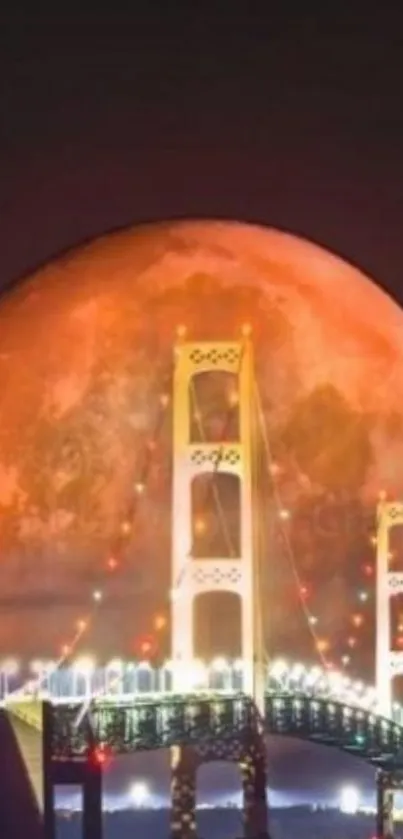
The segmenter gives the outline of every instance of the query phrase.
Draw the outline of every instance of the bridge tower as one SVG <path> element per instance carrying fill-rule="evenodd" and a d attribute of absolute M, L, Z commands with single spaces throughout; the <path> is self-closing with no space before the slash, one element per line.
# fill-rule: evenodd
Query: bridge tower
<path fill-rule="evenodd" d="M 265 670 L 262 651 L 261 629 L 258 623 L 258 584 L 254 548 L 253 496 L 254 384 L 252 346 L 249 336 L 245 335 L 242 341 L 234 342 L 178 342 L 175 354 L 173 389 L 173 499 L 172 578 L 172 647 L 173 689 L 179 692 L 192 691 L 191 673 L 194 656 L 193 612 L 196 597 L 209 591 L 225 591 L 237 594 L 241 604 L 241 654 L 243 669 L 243 689 L 254 701 L 256 708 L 256 725 L 240 743 L 233 742 L 211 742 L 209 749 L 183 748 L 174 750 L 172 769 L 172 839 L 190 839 L 195 836 L 195 794 L 197 765 L 213 759 L 236 760 L 241 768 L 244 798 L 244 829 L 246 837 L 267 836 L 265 748 L 261 718 L 264 713 Z M 192 481 L 199 473 L 219 473 L 235 474 L 240 480 L 240 556 L 234 558 L 194 559 L 192 555 L 192 512 L 191 495 Z M 217 443 L 191 441 L 191 384 L 194 376 L 213 371 L 234 373 L 238 380 L 239 437 L 237 442 L 221 441 Z"/>
<path fill-rule="evenodd" d="M 392 570 L 390 566 L 390 531 L 394 526 L 403 525 L 403 503 L 382 500 L 378 505 L 377 513 L 376 614 L 376 685 L 379 713 L 386 717 L 391 717 L 393 710 L 393 680 L 395 676 L 403 674 L 403 651 L 391 650 L 391 597 L 403 592 L 403 572 Z M 394 792 L 403 790 L 403 776 L 401 772 L 386 772 L 379 770 L 377 777 L 377 839 L 393 839 L 393 806 Z"/>

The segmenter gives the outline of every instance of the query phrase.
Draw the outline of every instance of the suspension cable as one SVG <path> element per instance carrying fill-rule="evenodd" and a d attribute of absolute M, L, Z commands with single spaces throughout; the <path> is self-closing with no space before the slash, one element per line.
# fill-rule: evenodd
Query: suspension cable
<path fill-rule="evenodd" d="M 280 523 L 280 528 L 286 548 L 286 553 L 288 560 L 296 586 L 302 610 L 318 656 L 324 669 L 328 667 L 326 659 L 320 648 L 318 636 L 310 620 L 311 615 L 306 603 L 302 595 L 302 590 L 301 580 L 297 565 L 288 530 L 284 525 L 280 514 L 283 507 L 280 493 L 277 485 L 273 477 L 273 468 L 274 462 L 263 409 L 260 391 L 256 377 L 254 377 L 254 387 L 256 399 L 258 418 L 265 451 L 265 462 L 269 479 L 271 483 L 273 495 L 277 509 L 278 519 Z"/>

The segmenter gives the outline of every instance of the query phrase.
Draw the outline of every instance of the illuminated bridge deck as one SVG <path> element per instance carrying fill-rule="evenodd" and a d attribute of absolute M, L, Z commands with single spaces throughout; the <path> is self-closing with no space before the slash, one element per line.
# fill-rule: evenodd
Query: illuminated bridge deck
<path fill-rule="evenodd" d="M 53 758 L 58 760 L 82 757 L 95 747 L 105 748 L 111 755 L 164 748 L 174 745 L 202 744 L 217 739 L 240 737 L 256 722 L 256 712 L 250 699 L 242 694 L 221 695 L 216 697 L 189 694 L 177 696 L 116 701 L 101 699 L 94 701 L 88 714 L 78 722 L 80 707 L 79 703 L 53 705 L 52 744 Z M 335 747 L 366 760 L 376 766 L 388 769 L 403 769 L 403 726 L 361 708 L 326 699 L 303 695 L 276 692 L 266 694 L 265 713 L 265 725 L 267 733 L 297 738 Z"/>

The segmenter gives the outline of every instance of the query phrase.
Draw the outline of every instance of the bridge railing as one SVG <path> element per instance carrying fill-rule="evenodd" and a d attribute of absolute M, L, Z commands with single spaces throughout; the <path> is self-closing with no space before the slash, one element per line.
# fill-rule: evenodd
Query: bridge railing
<path fill-rule="evenodd" d="M 25 686 L 24 697 L 37 696 L 50 699 L 55 704 L 77 701 L 87 702 L 97 696 L 110 698 L 117 702 L 126 698 L 171 696 L 173 684 L 173 662 L 167 661 L 156 668 L 147 661 L 128 661 L 115 659 L 103 667 L 97 667 L 95 661 L 87 657 L 75 660 L 71 666 L 53 670 L 49 664 L 43 663 L 43 672 L 39 674 L 37 679 Z M 326 671 L 318 667 L 305 666 L 301 663 L 289 664 L 279 658 L 268 666 L 266 676 L 266 689 L 271 692 L 282 692 L 294 696 L 298 694 L 337 701 L 346 705 L 355 706 L 377 713 L 377 696 L 375 688 L 350 679 L 345 674 L 332 670 Z M 209 663 L 194 660 L 189 668 L 189 693 L 193 692 L 209 694 L 236 694 L 244 691 L 242 661 L 218 658 Z M 395 702 L 392 712 L 392 720 L 403 724 L 403 707 Z M 11 684 L 0 678 L 0 685 L 3 689 L 3 700 L 9 697 Z M 10 693 L 20 698 L 18 690 Z"/>

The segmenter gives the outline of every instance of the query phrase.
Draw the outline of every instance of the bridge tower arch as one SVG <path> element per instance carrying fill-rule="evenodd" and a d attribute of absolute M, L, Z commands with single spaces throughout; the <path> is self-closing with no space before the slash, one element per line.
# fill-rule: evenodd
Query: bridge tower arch
<path fill-rule="evenodd" d="M 242 340 L 230 342 L 195 342 L 179 341 L 175 350 L 173 384 L 173 523 L 171 569 L 172 577 L 172 651 L 173 690 L 182 693 L 192 691 L 191 673 L 194 656 L 193 613 L 195 599 L 200 594 L 213 591 L 227 591 L 238 595 L 241 603 L 241 656 L 243 671 L 243 691 L 253 699 L 256 709 L 256 728 L 241 743 L 234 732 L 234 740 L 212 745 L 213 752 L 220 751 L 219 759 L 238 761 L 244 780 L 244 836 L 267 836 L 266 778 L 263 734 L 258 717 L 264 713 L 265 667 L 258 603 L 258 579 L 254 546 L 253 495 L 254 485 L 254 445 L 255 439 L 253 350 L 249 334 L 244 334 Z M 236 475 L 240 482 L 240 556 L 231 558 L 218 557 L 205 559 L 192 557 L 192 515 L 191 492 L 192 481 L 199 473 L 210 473 L 213 477 L 217 472 Z M 217 371 L 234 374 L 238 381 L 239 439 L 235 442 L 192 442 L 190 438 L 191 414 L 190 386 L 195 375 Z M 172 763 L 172 839 L 195 837 L 195 791 L 197 766 L 215 755 L 200 748 L 174 749 Z"/>

